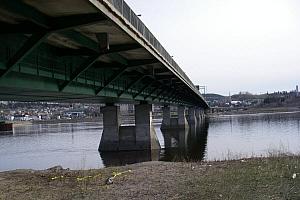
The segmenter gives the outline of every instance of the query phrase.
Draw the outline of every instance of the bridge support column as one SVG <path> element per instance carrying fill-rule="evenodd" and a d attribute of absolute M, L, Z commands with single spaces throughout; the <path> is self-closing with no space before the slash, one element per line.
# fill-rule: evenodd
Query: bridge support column
<path fill-rule="evenodd" d="M 162 110 L 163 110 L 163 114 L 162 127 L 169 127 L 171 124 L 171 117 L 170 106 L 164 106 Z"/>
<path fill-rule="evenodd" d="M 198 107 L 195 111 L 196 118 L 198 123 L 200 123 L 202 119 L 201 109 L 199 108 Z"/>
<path fill-rule="evenodd" d="M 120 118 L 120 108 L 117 106 L 107 106 L 100 109 L 103 114 L 103 131 L 99 147 L 99 151 L 118 151 L 119 149 L 119 138 Z"/>
<path fill-rule="evenodd" d="M 196 116 L 196 112 L 195 108 L 191 107 L 193 108 L 189 108 L 188 110 L 189 118 L 188 117 L 189 121 L 188 119 L 189 124 L 195 124 L 197 121 Z"/>
<path fill-rule="evenodd" d="M 152 124 L 152 105 L 150 104 L 141 104 L 135 106 L 135 121 L 136 127 L 135 125 L 136 143 L 136 148 L 139 150 L 160 149 L 160 145 L 156 135 L 156 133 Z"/>
<path fill-rule="evenodd" d="M 186 117 L 186 107 L 184 106 L 179 106 L 178 109 L 178 124 L 179 128 L 186 128 L 188 127 L 188 123 Z"/>
<path fill-rule="evenodd" d="M 200 114 L 202 121 L 205 117 L 205 110 L 204 109 L 200 109 Z"/>

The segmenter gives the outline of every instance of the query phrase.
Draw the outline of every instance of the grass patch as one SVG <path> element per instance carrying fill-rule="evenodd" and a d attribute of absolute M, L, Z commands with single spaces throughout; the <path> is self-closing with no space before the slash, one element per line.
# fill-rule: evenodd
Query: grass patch
<path fill-rule="evenodd" d="M 291 157 L 275 157 L 277 158 L 263 159 L 265 158 L 257 159 L 251 159 L 239 161 L 224 162 L 219 166 L 208 169 L 204 175 L 193 180 L 190 180 L 189 184 L 193 186 L 190 192 L 194 198 L 207 199 L 287 199 L 300 199 L 300 178 L 293 178 L 293 174 L 297 173 L 300 177 L 299 164 L 299 158 Z M 185 199 L 191 199 L 190 197 Z"/>
<path fill-rule="evenodd" d="M 121 167 L 106 168 L 98 170 L 76 171 L 63 170 L 58 172 L 44 171 L 17 171 L 0 173 L 0 199 L 114 199 L 205 199 L 285 199 L 300 200 L 300 157 L 296 156 L 276 156 L 271 158 L 256 158 L 231 161 L 213 162 L 191 163 L 182 162 L 178 163 L 154 162 L 144 163 Z M 107 186 L 106 179 L 117 174 L 120 174 L 114 178 L 113 184 Z M 53 177 L 62 177 L 57 179 L 52 180 Z M 127 171 L 126 173 L 119 173 Z"/>

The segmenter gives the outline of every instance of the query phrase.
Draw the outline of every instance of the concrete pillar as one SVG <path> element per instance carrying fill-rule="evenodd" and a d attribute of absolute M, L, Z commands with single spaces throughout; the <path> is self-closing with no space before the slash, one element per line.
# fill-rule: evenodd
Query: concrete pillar
<path fill-rule="evenodd" d="M 178 109 L 178 125 L 180 128 L 184 128 L 188 127 L 188 125 L 186 117 L 186 112 L 185 114 L 186 110 L 186 107 L 184 106 L 179 106 Z"/>
<path fill-rule="evenodd" d="M 164 106 L 162 110 L 163 110 L 163 115 L 162 126 L 163 126 L 167 127 L 171 125 L 171 117 L 170 106 Z"/>
<path fill-rule="evenodd" d="M 164 129 L 163 128 L 162 133 L 164 140 L 164 148 L 171 148 L 172 146 L 172 137 L 170 131 L 166 131 L 169 129 Z"/>
<path fill-rule="evenodd" d="M 107 106 L 100 109 L 103 114 L 103 131 L 99 147 L 99 151 L 118 151 L 119 149 L 119 137 L 120 117 L 120 108 L 117 106 Z"/>
<path fill-rule="evenodd" d="M 202 121 L 205 117 L 205 113 L 204 109 L 200 109 L 201 117 Z"/>
<path fill-rule="evenodd" d="M 195 124 L 197 121 L 196 116 L 196 112 L 195 108 L 191 107 L 193 108 L 189 108 L 188 110 L 189 118 L 188 119 L 190 120 L 188 120 L 190 124 Z"/>
<path fill-rule="evenodd" d="M 200 114 L 201 116 L 200 110 L 198 107 L 195 111 L 195 115 L 198 122 L 199 122 L 201 118 Z"/>
<path fill-rule="evenodd" d="M 135 106 L 135 121 L 136 127 L 135 125 L 136 141 L 136 146 L 138 150 L 156 149 L 160 149 L 160 145 L 155 132 L 154 128 L 152 124 L 152 105 L 148 104 L 141 104 Z"/>

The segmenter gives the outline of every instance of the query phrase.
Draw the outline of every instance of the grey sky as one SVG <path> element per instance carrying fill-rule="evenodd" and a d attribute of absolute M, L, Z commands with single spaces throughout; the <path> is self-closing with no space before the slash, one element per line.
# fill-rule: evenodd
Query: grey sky
<path fill-rule="evenodd" d="M 142 14 L 141 18 L 152 32 L 174 58 L 195 84 L 208 86 L 209 92 L 225 94 L 245 91 L 256 93 L 272 92 L 276 90 L 290 90 L 300 83 L 300 2 L 296 0 L 181 0 L 125 0 L 137 14 Z"/>

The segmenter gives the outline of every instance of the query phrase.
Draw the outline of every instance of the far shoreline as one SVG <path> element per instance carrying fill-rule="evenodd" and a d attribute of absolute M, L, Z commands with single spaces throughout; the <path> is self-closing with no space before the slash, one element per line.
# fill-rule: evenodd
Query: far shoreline
<path fill-rule="evenodd" d="M 287 114 L 293 114 L 300 113 L 300 109 L 299 111 L 291 111 L 283 112 L 285 111 L 269 112 L 253 113 L 248 113 L 232 114 L 224 114 L 214 115 L 210 115 L 210 117 L 230 117 L 247 116 L 257 116 L 270 115 Z"/>
<path fill-rule="evenodd" d="M 249 108 L 235 108 L 230 111 L 218 112 L 213 113 L 209 113 L 208 116 L 224 116 L 249 115 L 253 115 L 272 114 L 283 114 L 296 113 L 300 112 L 300 107 L 269 107 L 261 108 L 251 107 Z M 228 109 L 230 109 L 229 107 Z"/>

